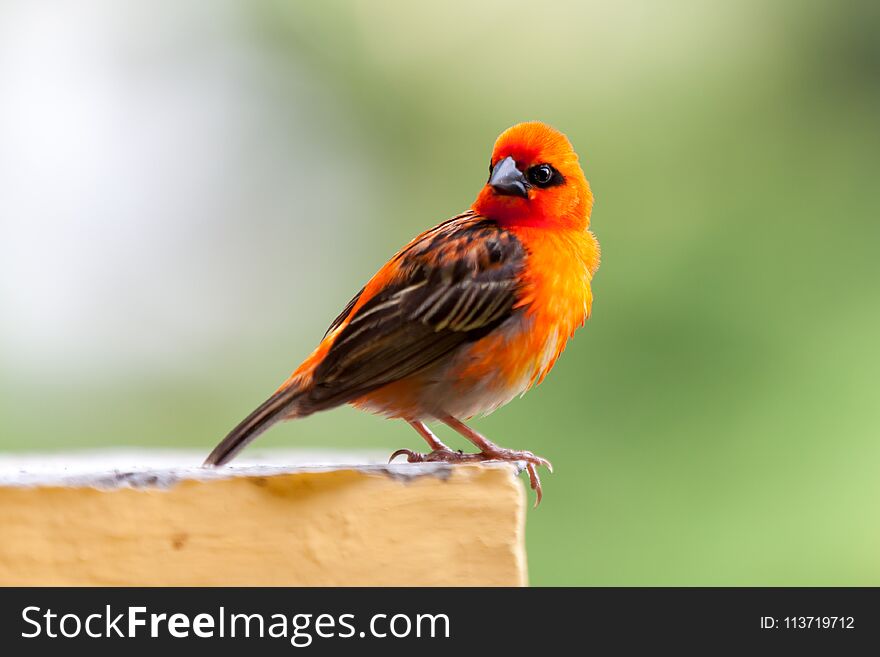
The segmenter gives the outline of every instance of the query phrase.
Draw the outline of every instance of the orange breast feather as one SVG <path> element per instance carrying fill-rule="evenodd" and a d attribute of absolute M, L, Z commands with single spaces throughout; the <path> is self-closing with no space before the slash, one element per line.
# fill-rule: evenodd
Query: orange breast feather
<path fill-rule="evenodd" d="M 471 347 L 472 356 L 458 374 L 460 387 L 467 388 L 476 384 L 503 387 L 523 392 L 536 382 L 540 383 L 554 365 L 570 337 L 589 317 L 592 305 L 591 280 L 599 265 L 600 253 L 598 242 L 588 230 L 547 231 L 539 228 L 511 227 L 513 231 L 526 248 L 528 255 L 518 307 L 523 308 L 525 316 L 520 328 L 487 336 Z"/>

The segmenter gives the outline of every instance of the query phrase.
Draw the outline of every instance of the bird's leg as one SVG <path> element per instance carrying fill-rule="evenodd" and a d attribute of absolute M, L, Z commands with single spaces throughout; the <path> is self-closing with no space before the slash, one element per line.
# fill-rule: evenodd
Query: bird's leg
<path fill-rule="evenodd" d="M 426 454 L 417 453 L 407 449 L 396 450 L 390 457 L 389 462 L 402 455 L 406 456 L 408 463 L 426 462 L 471 463 L 489 461 L 525 462 L 531 487 L 536 493 L 536 507 L 542 498 L 541 482 L 537 472 L 537 466 L 546 466 L 552 474 L 552 466 L 549 461 L 528 451 L 513 450 L 500 447 L 452 416 L 444 416 L 439 419 L 473 443 L 481 451 L 477 453 L 464 453 L 452 450 L 436 437 L 422 421 L 407 419 L 408 423 L 425 439 L 432 451 Z"/>
<path fill-rule="evenodd" d="M 547 467 L 552 472 L 552 464 L 547 460 L 528 451 L 522 450 L 513 450 L 499 446 L 491 441 L 475 430 L 453 417 L 447 415 L 439 419 L 475 445 L 486 458 L 483 460 L 522 461 Z"/>
<path fill-rule="evenodd" d="M 529 476 L 531 488 L 535 491 L 537 497 L 535 507 L 542 500 L 542 491 L 540 479 L 537 472 L 537 466 L 546 466 L 551 473 L 553 472 L 552 464 L 547 460 L 534 454 L 530 451 L 516 450 L 500 447 L 486 438 L 481 434 L 450 415 L 446 415 L 439 419 L 471 442 L 480 450 L 480 454 L 470 455 L 465 455 L 479 457 L 475 460 L 495 460 L 513 462 L 521 461 L 526 463 L 526 468 Z"/>
<path fill-rule="evenodd" d="M 389 459 L 389 463 L 399 456 L 406 455 L 408 462 L 412 463 L 419 462 L 442 461 L 451 461 L 457 457 L 464 456 L 458 452 L 455 452 L 447 446 L 429 429 L 425 423 L 417 420 L 407 419 L 407 421 L 419 434 L 428 444 L 432 451 L 427 454 L 422 454 L 406 449 L 400 449 L 394 452 Z"/>
<path fill-rule="evenodd" d="M 405 455 L 409 463 L 430 462 L 444 462 L 448 463 L 477 462 L 488 460 L 487 456 L 481 453 L 475 454 L 452 450 L 446 445 L 421 421 L 407 419 L 408 423 L 425 439 L 432 451 L 424 454 L 407 449 L 400 449 L 394 452 L 389 459 L 389 463 L 399 456 Z"/>
<path fill-rule="evenodd" d="M 433 451 L 439 451 L 443 450 L 448 451 L 452 451 L 428 428 L 426 424 L 420 421 L 409 420 L 408 422 L 426 441 Z"/>

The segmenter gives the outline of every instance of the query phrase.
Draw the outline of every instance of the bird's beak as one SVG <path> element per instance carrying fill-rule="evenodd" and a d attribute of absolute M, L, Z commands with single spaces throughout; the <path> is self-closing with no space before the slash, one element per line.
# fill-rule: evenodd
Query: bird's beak
<path fill-rule="evenodd" d="M 513 158 L 508 156 L 495 165 L 489 177 L 488 183 L 497 194 L 504 195 L 519 196 L 524 198 L 528 198 L 528 190 L 529 186 L 523 174 L 517 167 Z"/>

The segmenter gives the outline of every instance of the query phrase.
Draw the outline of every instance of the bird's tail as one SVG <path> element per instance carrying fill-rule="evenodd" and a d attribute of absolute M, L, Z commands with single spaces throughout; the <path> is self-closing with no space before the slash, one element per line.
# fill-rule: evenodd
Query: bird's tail
<path fill-rule="evenodd" d="M 278 391 L 258 407 L 234 428 L 214 449 L 207 458 L 203 465 L 220 466 L 230 461 L 253 440 L 273 425 L 296 412 L 297 401 L 306 392 L 306 388 L 295 384 Z"/>

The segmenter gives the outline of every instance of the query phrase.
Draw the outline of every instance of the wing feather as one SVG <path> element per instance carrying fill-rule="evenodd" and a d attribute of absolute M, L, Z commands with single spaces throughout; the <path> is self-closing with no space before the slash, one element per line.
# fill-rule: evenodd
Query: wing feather
<path fill-rule="evenodd" d="M 520 287 L 520 277 L 526 253 L 516 236 L 489 220 L 470 212 L 442 224 L 416 239 L 395 257 L 396 274 L 383 289 L 368 300 L 349 318 L 364 290 L 356 296 L 327 332 L 343 326 L 325 357 L 314 373 L 314 385 L 308 397 L 316 409 L 349 401 L 370 391 L 423 370 L 463 344 L 479 339 L 508 318 L 514 312 Z"/>

